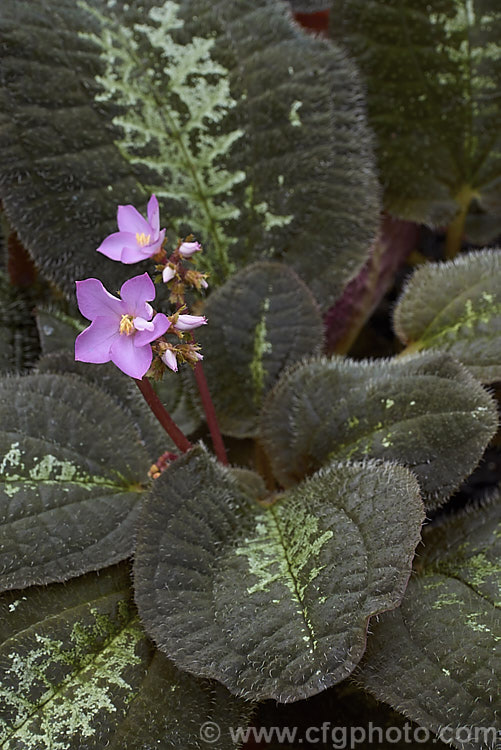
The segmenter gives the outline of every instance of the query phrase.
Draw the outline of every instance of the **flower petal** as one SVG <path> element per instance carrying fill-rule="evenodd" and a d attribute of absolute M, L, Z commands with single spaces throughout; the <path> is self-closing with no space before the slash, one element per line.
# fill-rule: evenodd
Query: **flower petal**
<path fill-rule="evenodd" d="M 138 347 L 134 345 L 134 336 L 121 335 L 114 340 L 111 350 L 111 359 L 114 364 L 127 375 L 134 378 L 141 379 L 145 374 L 149 368 L 152 360 L 152 351 L 149 345 Z"/>
<path fill-rule="evenodd" d="M 97 317 L 90 326 L 77 336 L 75 343 L 75 360 L 90 363 L 104 363 L 110 361 L 111 357 L 111 349 L 115 340 L 120 337 L 117 321 L 115 318 L 107 317 Z"/>
<path fill-rule="evenodd" d="M 151 256 L 144 253 L 144 247 L 136 246 L 132 246 L 128 246 L 123 248 L 121 256 L 120 261 L 125 264 L 131 264 L 136 263 L 142 261 L 146 259 Z"/>
<path fill-rule="evenodd" d="M 146 306 L 146 302 L 154 300 L 156 291 L 153 282 L 147 272 L 143 274 L 136 276 L 126 281 L 121 287 L 120 294 L 126 308 L 126 312 L 134 317 L 139 317 L 149 320 L 151 317 L 151 306 Z"/>
<path fill-rule="evenodd" d="M 94 320 L 97 316 L 111 316 L 113 320 L 125 313 L 123 302 L 109 293 L 98 279 L 91 278 L 76 282 L 76 293 L 78 306 L 83 316 L 90 320 Z"/>
<path fill-rule="evenodd" d="M 153 331 L 154 327 L 153 322 L 145 320 L 144 318 L 137 316 L 139 317 L 134 318 L 133 322 L 134 328 L 138 331 L 142 331 L 146 330 L 149 331 Z"/>
<path fill-rule="evenodd" d="M 181 331 L 190 331 L 198 327 L 207 323 L 207 319 L 203 316 L 197 316 L 191 315 L 185 314 L 187 315 L 179 315 L 177 322 L 175 324 L 175 328 Z"/>
<path fill-rule="evenodd" d="M 152 230 L 149 224 L 143 216 L 139 213 L 135 207 L 129 204 L 124 206 L 119 205 L 117 213 L 117 222 L 120 231 L 134 234 L 135 237 L 136 233 L 142 234 L 143 233 L 147 235 L 152 233 Z"/>
<path fill-rule="evenodd" d="M 158 236 L 160 223 L 159 220 L 159 206 L 158 201 L 155 195 L 152 195 L 148 203 L 147 209 L 148 221 L 152 231 L 154 237 Z"/>
<path fill-rule="evenodd" d="M 137 347 L 141 347 L 153 341 L 163 335 L 167 331 L 171 324 L 166 315 L 162 313 L 158 313 L 154 318 L 152 322 L 153 324 L 153 331 L 148 330 L 138 331 L 134 334 L 134 345 Z"/>
<path fill-rule="evenodd" d="M 141 248 L 145 258 L 150 257 L 155 254 L 161 249 L 165 234 L 165 230 L 164 228 L 151 243 Z"/>
<path fill-rule="evenodd" d="M 122 231 L 109 235 L 96 250 L 111 259 L 117 261 L 121 261 L 122 252 L 125 246 L 136 243 L 135 234 Z"/>

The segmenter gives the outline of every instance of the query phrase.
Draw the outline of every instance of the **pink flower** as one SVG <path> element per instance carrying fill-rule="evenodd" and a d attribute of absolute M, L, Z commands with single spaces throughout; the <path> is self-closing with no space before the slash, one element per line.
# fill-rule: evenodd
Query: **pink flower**
<path fill-rule="evenodd" d="M 181 331 L 190 331 L 198 327 L 207 323 L 207 319 L 203 316 L 197 316 L 186 314 L 182 314 L 178 316 L 177 320 L 174 324 L 175 328 Z"/>
<path fill-rule="evenodd" d="M 155 298 L 155 287 L 148 274 L 144 273 L 125 282 L 121 287 L 119 299 L 108 292 L 99 280 L 92 278 L 76 282 L 78 306 L 82 315 L 92 321 L 90 326 L 78 335 L 75 344 L 75 360 L 93 363 L 104 363 L 110 360 L 126 374 L 134 378 L 141 379 L 149 369 L 152 359 L 152 351 L 150 343 L 165 333 L 171 324 L 167 317 L 160 312 L 153 317 L 153 310 L 149 302 Z"/>
<path fill-rule="evenodd" d="M 156 198 L 153 194 L 148 203 L 147 211 L 148 217 L 147 221 L 132 205 L 118 206 L 117 221 L 120 232 L 109 235 L 96 250 L 109 258 L 127 264 L 139 262 L 156 254 L 161 248 L 165 234 L 165 229 L 159 230 L 159 206 Z"/>
<path fill-rule="evenodd" d="M 179 254 L 184 257 L 190 257 L 197 252 L 202 251 L 202 248 L 199 242 L 195 241 L 191 242 L 183 242 L 178 249 Z"/>

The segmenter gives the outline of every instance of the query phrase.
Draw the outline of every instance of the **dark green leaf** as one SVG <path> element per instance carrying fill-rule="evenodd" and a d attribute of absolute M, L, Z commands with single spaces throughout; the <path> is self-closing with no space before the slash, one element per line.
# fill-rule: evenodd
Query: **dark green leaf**
<path fill-rule="evenodd" d="M 258 416 L 263 398 L 275 382 L 282 370 L 308 354 L 319 353 L 323 338 L 323 324 L 318 307 L 308 289 L 295 273 L 285 266 L 275 263 L 259 263 L 251 266 L 232 277 L 225 285 L 210 296 L 205 309 L 209 324 L 197 332 L 197 339 L 202 346 L 204 358 L 204 368 L 222 431 L 236 437 L 253 437 L 256 433 Z"/>
<path fill-rule="evenodd" d="M 290 6 L 294 13 L 313 13 L 326 10 L 330 7 L 330 0 L 288 0 Z"/>
<path fill-rule="evenodd" d="M 501 504 L 496 501 L 432 530 L 426 537 L 424 572 L 411 582 L 401 607 L 394 612 L 384 614 L 374 626 L 366 657 L 358 676 L 368 690 L 420 724 L 436 732 L 445 727 L 443 739 L 461 750 L 477 750 L 497 747 L 501 728 L 501 709 L 499 701 L 499 685 L 501 681 L 501 564 Z"/>
<path fill-rule="evenodd" d="M 249 707 L 230 696 L 224 688 L 201 681 L 180 672 L 148 641 L 141 627 L 132 601 L 128 571 L 123 568 L 115 568 L 61 584 L 4 594 L 0 599 L 0 744 L 2 748 L 69 750 L 125 750 L 187 748 L 199 750 L 207 746 L 200 740 L 200 728 L 205 721 L 215 721 L 223 728 L 246 724 Z M 223 731 L 219 747 L 235 750 L 227 732 Z"/>
<path fill-rule="evenodd" d="M 442 354 L 426 353 L 399 360 L 381 360 L 358 362 L 338 357 L 329 360 L 324 358 L 304 363 L 284 375 L 262 408 L 261 439 L 270 457 L 275 475 L 286 487 L 328 461 L 375 457 L 399 461 L 412 469 L 417 476 L 429 507 L 440 505 L 476 466 L 486 446 L 496 431 L 498 419 L 495 402 L 464 367 Z"/>
<path fill-rule="evenodd" d="M 62 580 L 117 562 L 131 554 L 139 499 L 148 479 L 148 470 L 152 462 L 131 419 L 107 394 L 75 376 L 38 375 L 3 379 L 0 383 L 0 588 L 5 589 Z"/>
<path fill-rule="evenodd" d="M 74 355 L 66 351 L 58 351 L 43 357 L 38 361 L 37 372 L 45 374 L 75 374 L 88 383 L 98 388 L 114 401 L 119 408 L 126 414 L 134 425 L 145 447 L 151 463 L 166 451 L 176 451 L 174 444 L 152 413 L 132 379 L 124 374 L 114 365 L 110 363 L 96 365 L 74 361 Z"/>
<path fill-rule="evenodd" d="M 322 40 L 302 33 L 291 21 L 285 5 L 272 0 L 181 0 L 135 0 L 127 4 L 101 1 L 47 0 L 2 0 L 2 138 L 0 143 L 1 191 L 7 215 L 46 274 L 73 295 L 75 278 L 99 276 L 112 291 L 125 276 L 125 269 L 94 252 L 106 234 L 114 230 L 117 203 L 132 203 L 144 211 L 149 192 L 155 192 L 162 203 L 162 223 L 172 232 L 194 231 L 206 245 L 205 264 L 215 284 L 237 268 L 261 257 L 284 259 L 310 286 L 323 305 L 336 296 L 365 260 L 378 222 L 379 204 L 370 137 L 365 121 L 362 91 L 354 67 L 340 50 Z"/>
<path fill-rule="evenodd" d="M 390 212 L 403 218 L 439 225 L 449 223 L 460 209 L 467 210 L 469 203 L 476 220 L 483 215 L 493 223 L 491 238 L 496 236 L 501 212 L 501 133 L 500 124 L 501 84 L 501 11 L 497 0 L 395 0 L 333 0 L 331 12 L 331 29 L 333 37 L 345 44 L 360 66 L 367 82 L 369 120 L 376 133 L 378 159 L 385 191 L 385 204 Z"/>
<path fill-rule="evenodd" d="M 364 652 L 368 616 L 396 606 L 403 596 L 424 513 L 415 478 L 401 466 L 371 462 L 328 466 L 296 488 L 276 498 L 272 505 L 263 506 L 230 472 L 198 448 L 175 463 L 155 482 L 140 519 L 135 557 L 136 599 L 144 626 L 157 643 L 178 666 L 200 676 L 216 678 L 236 694 L 255 699 L 275 698 L 283 703 L 306 698 L 345 678 L 353 669 Z"/>
<path fill-rule="evenodd" d="M 0 373 L 25 370 L 33 365 L 39 352 L 39 344 L 33 314 L 34 299 L 28 290 L 19 289 L 10 284 L 6 275 L 0 270 Z"/>
<path fill-rule="evenodd" d="M 467 365 L 476 377 L 485 382 L 501 381 L 501 251 L 484 250 L 461 256 L 454 261 L 440 264 L 428 264 L 418 269 L 411 278 L 395 310 L 394 324 L 397 335 L 410 351 L 429 350 L 444 350 Z"/>
<path fill-rule="evenodd" d="M 192 391 L 191 374 L 189 366 L 184 365 L 178 373 L 166 372 L 163 379 L 158 382 L 151 382 L 160 399 L 176 423 L 186 435 L 190 435 L 200 428 L 202 421 L 198 392 Z"/>
<path fill-rule="evenodd" d="M 87 327 L 82 319 L 79 320 L 56 309 L 41 309 L 37 311 L 36 317 L 41 346 L 43 354 L 50 354 L 54 352 L 67 351 L 74 352 L 74 347 L 76 336 Z"/>

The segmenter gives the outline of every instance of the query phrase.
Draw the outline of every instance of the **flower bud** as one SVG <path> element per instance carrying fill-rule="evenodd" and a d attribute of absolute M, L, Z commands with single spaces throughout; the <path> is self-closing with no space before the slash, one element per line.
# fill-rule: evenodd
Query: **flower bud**
<path fill-rule="evenodd" d="M 183 242 L 178 249 L 179 254 L 184 257 L 187 258 L 191 257 L 194 253 L 202 251 L 202 248 L 199 242 L 194 241 L 192 242 Z"/>
<path fill-rule="evenodd" d="M 174 372 L 178 372 L 178 365 L 176 355 L 173 350 L 167 348 L 163 354 L 162 354 L 161 358 L 165 365 Z"/>
<path fill-rule="evenodd" d="M 162 279 L 164 283 L 167 283 L 175 277 L 176 273 L 175 269 L 170 265 L 166 265 L 168 266 L 165 266 L 162 272 Z"/>
<path fill-rule="evenodd" d="M 207 323 L 207 319 L 203 316 L 197 316 L 186 314 L 180 314 L 174 324 L 175 328 L 181 331 L 190 331 L 198 327 Z"/>

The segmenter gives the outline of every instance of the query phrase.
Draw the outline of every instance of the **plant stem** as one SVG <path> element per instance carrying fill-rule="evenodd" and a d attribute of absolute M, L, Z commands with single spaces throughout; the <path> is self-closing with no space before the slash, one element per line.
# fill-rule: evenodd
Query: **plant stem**
<path fill-rule="evenodd" d="M 212 440 L 215 453 L 221 463 L 227 465 L 228 461 L 224 445 L 218 424 L 216 414 L 209 390 L 205 375 L 201 361 L 199 361 L 194 368 L 194 373 L 208 425 Z"/>
<path fill-rule="evenodd" d="M 134 379 L 137 385 L 149 407 L 164 429 L 171 438 L 175 444 L 182 452 L 186 452 L 190 450 L 192 445 L 183 433 L 175 423 L 161 402 L 148 379 L 144 376 L 142 380 Z"/>
<path fill-rule="evenodd" d="M 326 353 L 346 354 L 351 348 L 370 317 L 384 296 L 394 283 L 397 271 L 401 269 L 418 243 L 420 230 L 417 224 L 396 219 L 383 215 L 378 235 L 371 248 L 370 256 L 358 275 L 346 286 L 342 295 L 325 315 L 326 331 Z"/>
<path fill-rule="evenodd" d="M 456 197 L 459 207 L 459 211 L 449 225 L 446 232 L 445 253 L 445 258 L 448 260 L 452 259 L 460 252 L 462 245 L 464 235 L 466 219 L 471 202 L 476 193 L 468 186 L 464 185 L 461 189 Z"/>

